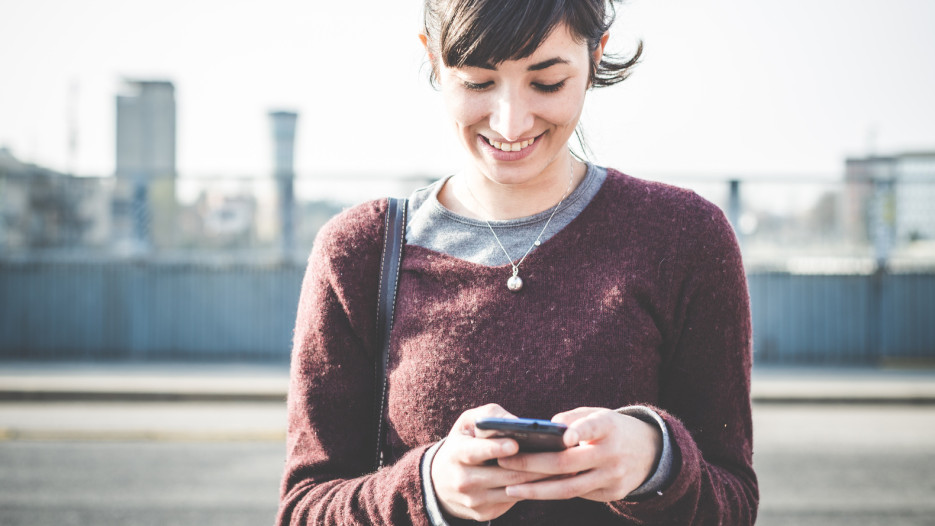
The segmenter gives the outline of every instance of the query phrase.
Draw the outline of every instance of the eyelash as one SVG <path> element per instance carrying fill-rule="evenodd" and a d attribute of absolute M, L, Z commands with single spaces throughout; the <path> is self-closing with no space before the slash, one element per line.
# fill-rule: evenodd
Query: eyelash
<path fill-rule="evenodd" d="M 553 84 L 548 84 L 532 83 L 533 87 L 537 90 L 544 93 L 555 93 L 562 89 L 566 82 L 564 79 L 563 81 Z M 491 86 L 494 82 L 490 81 L 483 83 L 475 83 L 467 81 L 464 81 L 464 87 L 471 91 L 482 91 Z"/>
<path fill-rule="evenodd" d="M 483 83 L 475 83 L 467 81 L 463 81 L 464 87 L 471 91 L 482 91 L 494 83 L 491 81 Z"/>
<path fill-rule="evenodd" d="M 547 85 L 535 83 L 533 85 L 536 89 L 544 93 L 554 93 L 560 90 L 564 86 L 566 81 L 564 79 L 558 83 Z"/>

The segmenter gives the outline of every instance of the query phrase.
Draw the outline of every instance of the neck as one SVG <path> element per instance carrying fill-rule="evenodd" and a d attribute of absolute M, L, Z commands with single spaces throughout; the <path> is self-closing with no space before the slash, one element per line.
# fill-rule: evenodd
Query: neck
<path fill-rule="evenodd" d="M 556 161 L 547 174 L 520 183 L 510 184 L 501 183 L 475 171 L 466 170 L 453 177 L 442 189 L 438 197 L 443 206 L 464 216 L 487 220 L 506 220 L 530 216 L 550 209 L 555 206 L 582 181 L 586 173 L 586 166 L 581 162 L 573 161 L 569 155 L 566 161 Z"/>

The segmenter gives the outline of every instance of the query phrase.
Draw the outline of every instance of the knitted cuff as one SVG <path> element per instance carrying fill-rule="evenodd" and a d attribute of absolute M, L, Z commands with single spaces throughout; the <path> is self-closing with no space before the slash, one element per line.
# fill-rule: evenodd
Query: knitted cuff
<path fill-rule="evenodd" d="M 673 461 L 673 450 L 668 429 L 663 419 L 654 411 L 647 406 L 628 406 L 617 409 L 616 412 L 636 418 L 652 425 L 656 425 L 660 429 L 662 437 L 662 449 L 654 471 L 647 480 L 629 494 L 627 498 L 640 497 L 651 493 L 662 494 L 662 490 L 668 485 L 672 473 Z"/>
<path fill-rule="evenodd" d="M 431 470 L 432 462 L 436 453 L 444 442 L 444 438 L 427 450 L 422 459 L 421 464 L 421 474 L 424 502 L 427 514 L 432 526 L 450 526 L 445 520 L 435 493 L 432 481 Z"/>

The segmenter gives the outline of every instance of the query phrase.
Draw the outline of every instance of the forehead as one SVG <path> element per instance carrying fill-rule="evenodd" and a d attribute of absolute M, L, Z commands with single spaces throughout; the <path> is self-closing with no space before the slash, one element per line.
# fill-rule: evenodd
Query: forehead
<path fill-rule="evenodd" d="M 587 44 L 574 36 L 566 25 L 560 24 L 554 28 L 538 46 L 529 58 L 534 59 L 561 55 L 567 59 L 580 58 L 581 55 L 586 56 L 588 52 Z"/>

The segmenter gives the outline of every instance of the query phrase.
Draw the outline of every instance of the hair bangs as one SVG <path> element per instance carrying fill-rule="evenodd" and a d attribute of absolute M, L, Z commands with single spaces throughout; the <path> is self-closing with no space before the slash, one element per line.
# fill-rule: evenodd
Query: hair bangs
<path fill-rule="evenodd" d="M 490 0 L 475 2 L 464 2 L 453 16 L 447 17 L 448 22 L 440 34 L 441 57 L 447 67 L 477 67 L 494 66 L 505 61 L 525 58 L 533 54 L 538 47 L 567 16 L 565 4 L 562 0 Z"/>

